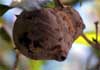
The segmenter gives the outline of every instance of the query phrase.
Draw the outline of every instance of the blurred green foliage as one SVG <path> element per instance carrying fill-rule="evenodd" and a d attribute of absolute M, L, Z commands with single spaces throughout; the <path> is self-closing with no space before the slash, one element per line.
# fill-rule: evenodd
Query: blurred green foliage
<path fill-rule="evenodd" d="M 0 16 L 1 16 L 7 11 L 8 11 L 11 7 L 4 5 L 0 4 Z"/>
<path fill-rule="evenodd" d="M 48 8 L 55 8 L 55 4 L 52 0 L 52 2 L 50 2 L 43 6 L 43 7 Z"/>
<path fill-rule="evenodd" d="M 4 23 L 3 17 L 2 19 L 0 16 L 0 24 L 3 23 Z"/>
<path fill-rule="evenodd" d="M 10 68 L 5 65 L 0 65 L 0 70 L 10 70 Z"/>
<path fill-rule="evenodd" d="M 84 0 L 69 0 L 71 1 L 67 0 L 69 1 L 65 0 L 61 0 L 61 2 L 65 5 L 73 6 L 74 5 L 77 3 L 80 3 L 80 7 L 82 5 L 82 1 Z M 52 1 L 50 2 L 43 6 L 43 7 L 48 8 L 55 8 L 56 7 L 54 1 Z"/>
<path fill-rule="evenodd" d="M 44 61 L 38 60 L 37 61 L 33 60 L 29 60 L 30 70 L 41 70 L 42 68 L 43 63 L 44 65 Z"/>
<path fill-rule="evenodd" d="M 3 18 L 1 16 L 0 18 L 0 28 L 3 26 L 4 22 Z"/>
<path fill-rule="evenodd" d="M 80 3 L 80 5 L 82 5 L 82 1 L 84 0 L 61 0 L 61 1 L 63 4 L 72 6 L 78 3 Z"/>
<path fill-rule="evenodd" d="M 4 29 L 5 28 L 1 28 L 0 31 L 0 35 L 5 41 L 10 42 L 11 42 L 11 39 L 7 33 Z"/>

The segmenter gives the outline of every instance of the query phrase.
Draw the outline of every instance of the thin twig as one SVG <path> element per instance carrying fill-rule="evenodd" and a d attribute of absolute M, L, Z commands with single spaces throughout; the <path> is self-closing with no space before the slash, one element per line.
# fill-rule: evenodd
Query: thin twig
<path fill-rule="evenodd" d="M 95 43 L 91 41 L 83 34 L 82 35 L 82 36 L 92 47 L 96 49 L 100 49 L 100 45 L 98 41 Z M 94 69 L 90 69 L 88 68 L 91 60 L 92 54 L 90 54 L 90 55 L 87 61 L 88 61 L 86 66 L 86 70 L 100 70 L 100 59 L 99 61 L 97 65 L 96 65 Z"/>
<path fill-rule="evenodd" d="M 83 34 L 81 36 L 90 44 L 93 48 L 98 49 L 100 50 L 100 43 L 98 41 L 95 43 L 91 41 Z"/>
<path fill-rule="evenodd" d="M 95 44 L 87 38 L 84 34 L 80 35 L 92 46 Z"/>
<path fill-rule="evenodd" d="M 95 22 L 96 34 L 96 40 L 98 43 L 98 22 L 99 21 Z"/>
<path fill-rule="evenodd" d="M 16 58 L 13 68 L 13 70 L 19 70 L 17 69 L 18 65 L 19 59 L 20 54 L 19 51 L 16 50 Z"/>
<path fill-rule="evenodd" d="M 98 21 L 97 22 L 95 22 L 95 28 L 96 28 L 96 39 L 93 39 L 94 42 L 91 41 L 83 33 L 82 36 L 93 48 L 98 49 L 100 50 L 100 43 L 98 42 Z M 87 63 L 87 67 L 86 67 L 86 70 L 100 70 L 100 58 L 97 65 L 93 69 L 88 69 L 89 63 L 90 63 L 90 59 L 91 59 L 92 54 L 90 56 Z M 94 43 L 95 42 L 95 43 Z"/>

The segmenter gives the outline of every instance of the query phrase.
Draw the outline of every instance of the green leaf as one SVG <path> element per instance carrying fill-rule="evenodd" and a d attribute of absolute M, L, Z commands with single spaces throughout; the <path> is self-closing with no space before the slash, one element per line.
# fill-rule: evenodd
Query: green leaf
<path fill-rule="evenodd" d="M 0 16 L 1 16 L 7 11 L 12 8 L 10 7 L 5 5 L 1 5 L 0 3 Z"/>

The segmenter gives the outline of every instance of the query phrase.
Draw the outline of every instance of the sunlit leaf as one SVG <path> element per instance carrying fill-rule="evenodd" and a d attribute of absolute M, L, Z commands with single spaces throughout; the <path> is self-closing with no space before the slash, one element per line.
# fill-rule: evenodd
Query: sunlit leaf
<path fill-rule="evenodd" d="M 9 10 L 11 8 L 9 6 L 3 5 L 0 4 L 0 16 L 2 16 L 5 12 Z"/>

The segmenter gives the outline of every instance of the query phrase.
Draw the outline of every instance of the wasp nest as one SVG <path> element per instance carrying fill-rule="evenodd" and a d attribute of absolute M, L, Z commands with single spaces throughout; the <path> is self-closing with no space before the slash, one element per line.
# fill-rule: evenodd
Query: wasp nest
<path fill-rule="evenodd" d="M 13 37 L 16 48 L 24 55 L 32 59 L 39 60 L 43 59 L 44 60 L 56 60 L 61 61 L 65 60 L 70 49 L 74 40 L 79 36 L 81 35 L 84 28 L 83 22 L 80 16 L 77 11 L 70 7 L 66 7 L 62 9 L 56 9 L 58 8 L 53 9 L 47 8 L 38 10 L 28 11 L 23 11 L 18 17 L 14 25 L 13 32 Z"/>

